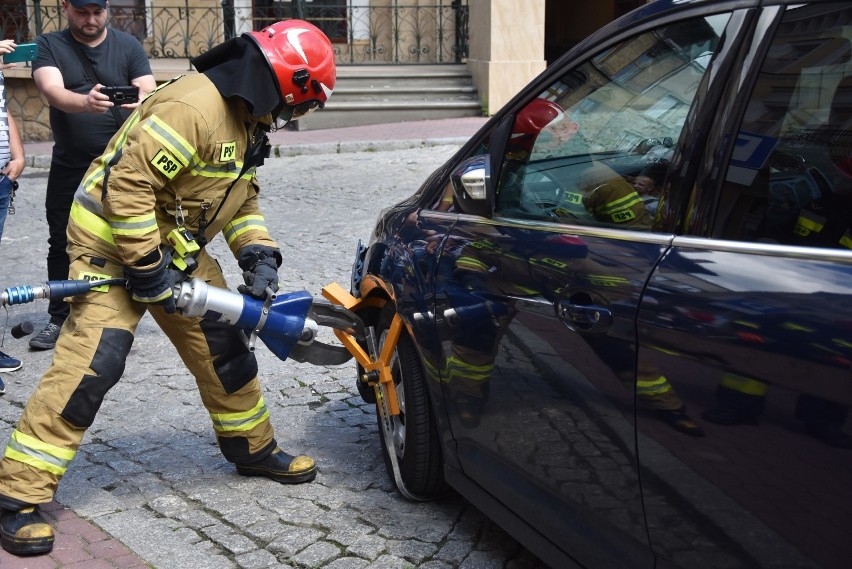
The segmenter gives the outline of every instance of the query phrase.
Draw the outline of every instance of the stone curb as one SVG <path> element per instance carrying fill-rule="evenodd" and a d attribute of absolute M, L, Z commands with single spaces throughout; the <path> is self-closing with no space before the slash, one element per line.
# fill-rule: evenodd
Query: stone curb
<path fill-rule="evenodd" d="M 451 137 L 447 138 L 409 139 L 369 141 L 348 141 L 298 144 L 273 144 L 271 157 L 289 157 L 307 154 L 330 154 L 391 151 L 415 148 L 449 145 L 462 145 L 468 141 L 470 137 Z"/>
<path fill-rule="evenodd" d="M 291 157 L 308 154 L 331 154 L 391 151 L 415 148 L 449 145 L 461 146 L 468 141 L 471 137 L 449 137 L 445 138 L 410 139 L 367 141 L 347 141 L 291 144 L 272 144 L 271 157 Z M 36 154 L 27 156 L 26 167 L 31 168 L 50 168 L 51 154 Z"/>

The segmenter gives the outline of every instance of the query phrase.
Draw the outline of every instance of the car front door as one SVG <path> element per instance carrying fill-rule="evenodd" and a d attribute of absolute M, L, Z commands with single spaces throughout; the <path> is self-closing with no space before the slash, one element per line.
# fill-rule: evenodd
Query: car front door
<path fill-rule="evenodd" d="M 684 234 L 677 237 L 652 277 L 639 312 L 640 366 L 661 369 L 704 435 L 683 438 L 662 427 L 652 414 L 639 413 L 637 444 L 651 545 L 664 566 L 748 568 L 781 567 L 849 567 L 852 551 L 848 530 L 852 512 L 852 437 L 847 420 L 852 399 L 852 87 L 852 9 L 848 2 L 815 2 L 765 7 L 734 76 L 740 78 L 725 95 L 695 184 L 670 200 L 682 204 Z"/>
<path fill-rule="evenodd" d="M 674 236 L 669 232 L 652 230 L 669 165 L 690 129 L 689 118 L 714 92 L 710 69 L 720 70 L 744 23 L 744 14 L 727 12 L 689 16 L 625 36 L 554 72 L 550 82 L 507 118 L 506 151 L 499 157 L 495 214 L 488 218 L 462 214 L 444 242 L 436 275 L 436 314 L 439 324 L 439 371 L 454 439 L 463 474 L 520 516 L 528 525 L 572 554 L 582 565 L 606 567 L 652 566 L 639 484 L 635 443 L 636 315 L 645 283 Z M 660 370 L 641 370 L 642 404 L 660 412 L 660 419 L 672 427 L 679 416 L 671 394 L 661 398 Z"/>

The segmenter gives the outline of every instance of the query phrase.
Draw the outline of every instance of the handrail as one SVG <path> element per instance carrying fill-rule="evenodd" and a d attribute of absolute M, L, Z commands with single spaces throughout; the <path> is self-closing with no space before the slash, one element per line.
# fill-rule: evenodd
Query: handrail
<path fill-rule="evenodd" d="M 412 5 L 404 0 L 395 1 L 389 6 L 368 6 L 368 0 L 362 2 L 338 0 L 315 1 L 310 3 L 278 1 L 265 6 L 254 3 L 254 7 L 235 6 L 234 0 L 155 0 L 148 2 L 136 0 L 137 6 L 110 6 L 110 25 L 128 32 L 140 39 L 151 59 L 192 58 L 231 37 L 264 27 L 270 22 L 292 18 L 302 9 L 305 18 L 321 28 L 333 42 L 337 64 L 425 64 L 462 63 L 467 56 L 468 42 L 468 0 L 435 0 L 434 5 Z M 60 0 L 33 0 L 0 5 L 0 37 L 14 39 L 19 43 L 31 41 L 39 34 L 66 28 L 67 22 Z"/>

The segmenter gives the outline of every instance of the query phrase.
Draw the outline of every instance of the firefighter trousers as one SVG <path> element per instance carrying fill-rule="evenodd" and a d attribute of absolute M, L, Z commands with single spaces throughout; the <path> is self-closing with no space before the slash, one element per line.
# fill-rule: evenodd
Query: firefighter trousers
<path fill-rule="evenodd" d="M 238 463 L 250 463 L 265 458 L 275 449 L 276 443 L 257 377 L 257 360 L 245 345 L 242 332 L 232 327 L 165 312 L 161 306 L 149 306 L 133 301 L 125 287 L 113 285 L 102 291 L 93 291 L 70 299 L 71 311 L 57 342 L 52 362 L 29 400 L 9 440 L 4 458 L 0 462 L 0 504 L 37 504 L 51 501 L 59 483 L 110 388 L 116 384 L 122 375 L 138 323 L 147 310 L 168 337 L 196 381 L 202 402 L 209 413 L 220 449 L 227 460 Z M 91 255 L 83 255 L 71 261 L 70 278 L 123 277 L 122 266 Z M 203 279 L 213 286 L 227 287 L 221 269 L 214 259 L 202 251 L 194 276 Z M 161 358 L 164 354 L 148 353 L 146 357 Z M 118 406 L 129 403 L 114 401 L 109 405 Z"/>

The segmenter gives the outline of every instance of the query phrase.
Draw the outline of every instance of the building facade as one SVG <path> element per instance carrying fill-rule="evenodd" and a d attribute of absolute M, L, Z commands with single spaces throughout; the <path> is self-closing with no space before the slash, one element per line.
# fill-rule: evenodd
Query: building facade
<path fill-rule="evenodd" d="M 485 112 L 492 115 L 551 61 L 591 32 L 638 5 L 645 0 L 523 0 L 317 0 L 110 0 L 110 24 L 138 37 L 148 52 L 158 83 L 183 73 L 194 73 L 189 59 L 230 37 L 265 26 L 271 22 L 289 18 L 305 18 L 322 28 L 334 43 L 338 65 L 384 65 L 465 64 L 471 73 Z M 66 27 L 61 0 L 0 0 L 0 33 L 23 44 L 38 35 Z M 29 66 L 21 65 L 5 72 L 9 109 L 16 116 L 25 141 L 51 140 L 46 104 L 33 85 Z"/>

